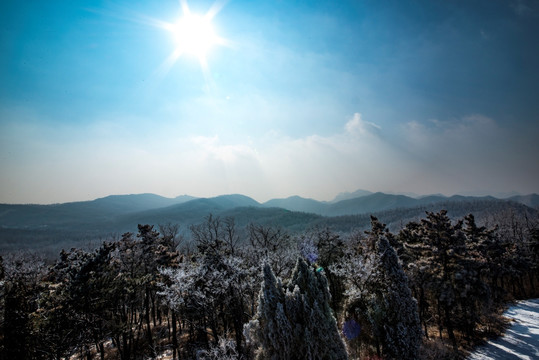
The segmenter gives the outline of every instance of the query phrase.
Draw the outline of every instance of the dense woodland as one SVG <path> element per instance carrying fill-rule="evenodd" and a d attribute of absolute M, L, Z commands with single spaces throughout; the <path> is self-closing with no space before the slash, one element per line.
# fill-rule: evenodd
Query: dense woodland
<path fill-rule="evenodd" d="M 239 227 L 233 217 L 208 216 L 204 221 L 189 228 L 190 238 L 187 242 L 179 225 L 139 225 L 137 234 L 125 233 L 118 239 L 104 242 L 94 250 L 72 249 L 64 252 L 52 263 L 34 254 L 5 255 L 1 260 L 0 341 L 2 359 L 135 359 L 158 358 L 183 359 L 455 359 L 480 340 L 493 335 L 503 327 L 499 312 L 512 299 L 538 297 L 539 269 L 539 219 L 505 214 L 494 215 L 484 227 L 478 225 L 472 214 L 451 221 L 446 211 L 431 212 L 391 233 L 378 218 L 372 217 L 370 230 L 343 233 L 321 226 L 293 234 L 281 227 L 254 223 Z"/>

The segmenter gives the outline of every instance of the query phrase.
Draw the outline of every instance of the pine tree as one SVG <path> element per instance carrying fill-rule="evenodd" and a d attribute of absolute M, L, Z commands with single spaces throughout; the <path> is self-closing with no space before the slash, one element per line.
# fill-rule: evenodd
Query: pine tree
<path fill-rule="evenodd" d="M 285 287 L 274 276 L 269 265 L 265 265 L 263 271 L 263 285 L 260 293 L 258 310 L 255 318 L 246 325 L 245 332 L 248 341 L 254 346 L 257 359 L 346 359 L 347 355 L 344 344 L 339 334 L 335 318 L 329 305 L 330 297 L 327 281 L 321 272 L 317 272 L 309 266 L 300 258 L 298 260 L 291 279 Z"/>
<path fill-rule="evenodd" d="M 297 317 L 305 321 L 304 328 L 304 337 L 297 345 L 298 350 L 304 348 L 303 353 L 308 354 L 310 358 L 335 359 L 344 359 L 347 357 L 343 341 L 340 337 L 333 312 L 329 305 L 331 298 L 327 280 L 324 274 L 320 271 L 314 271 L 313 268 L 309 267 L 304 260 L 300 258 L 297 262 L 292 278 L 287 287 L 287 299 L 291 296 L 299 303 L 298 290 L 301 295 L 301 306 L 298 306 L 299 313 Z M 296 333 L 302 332 L 300 328 Z"/>
<path fill-rule="evenodd" d="M 383 319 L 383 351 L 385 356 L 389 358 L 400 359 L 416 359 L 421 341 L 421 331 L 416 300 L 412 297 L 407 278 L 398 260 L 396 253 L 385 237 L 380 236 L 376 244 L 376 251 L 379 258 L 381 267 L 379 285 L 384 285 L 383 290 L 382 297 L 378 299 L 385 315 Z"/>
<path fill-rule="evenodd" d="M 265 264 L 263 268 L 263 284 L 260 291 L 258 308 L 255 318 L 246 325 L 244 332 L 248 343 L 259 347 L 255 351 L 256 359 L 282 359 L 287 358 L 292 351 L 292 344 L 293 338 L 291 325 L 286 315 L 284 307 L 285 301 L 285 294 L 280 280 L 276 279 L 269 265 Z"/>
<path fill-rule="evenodd" d="M 375 348 L 378 355 L 390 359 L 417 359 L 421 339 L 421 331 L 416 301 L 413 297 L 408 284 L 408 280 L 403 270 L 398 257 L 386 236 L 385 226 L 372 217 L 372 231 L 366 232 L 369 236 L 363 240 L 357 254 L 335 270 L 342 274 L 348 274 L 349 288 L 347 292 L 348 298 L 346 305 L 347 320 L 354 324 L 357 320 L 362 329 L 361 334 L 356 340 L 350 339 L 359 344 L 363 343 L 370 347 Z"/>
<path fill-rule="evenodd" d="M 19 254 L 10 256 L 3 265 L 4 275 L 0 285 L 0 302 L 3 313 L 3 321 L 0 325 L 0 341 L 2 345 L 0 359 L 32 359 L 36 357 L 38 347 L 37 340 L 33 333 L 33 323 L 32 314 L 37 310 L 39 295 L 41 291 L 41 279 L 45 271 L 44 263 L 38 257 Z"/>

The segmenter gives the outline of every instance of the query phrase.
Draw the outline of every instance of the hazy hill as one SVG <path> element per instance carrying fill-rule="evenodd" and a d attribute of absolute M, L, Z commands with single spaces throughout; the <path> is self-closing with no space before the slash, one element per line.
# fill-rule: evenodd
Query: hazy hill
<path fill-rule="evenodd" d="M 137 232 L 137 224 L 180 224 L 187 234 L 189 225 L 202 222 L 210 213 L 216 216 L 232 216 L 240 227 L 252 222 L 280 226 L 292 231 L 300 231 L 315 226 L 328 226 L 337 231 L 348 231 L 368 228 L 371 214 L 375 215 L 394 229 L 409 221 L 423 218 L 426 211 L 448 210 L 450 216 L 460 217 L 472 212 L 478 218 L 486 218 L 489 214 L 511 211 L 515 213 L 528 213 L 532 216 L 538 216 L 537 206 L 539 197 L 535 194 L 515 197 L 510 200 L 502 200 L 490 197 L 453 196 L 449 198 L 437 195 L 414 198 L 403 195 L 393 195 L 381 193 L 375 193 L 333 203 L 321 202 L 296 196 L 285 199 L 277 199 L 261 204 L 249 197 L 240 194 L 219 196 L 212 198 L 195 198 L 184 196 L 172 199 L 150 194 L 111 196 L 92 201 L 49 205 L 14 205 L 0 204 L 0 251 L 13 250 L 24 248 L 48 248 L 56 250 L 116 237 L 127 231 Z"/>
<path fill-rule="evenodd" d="M 191 224 L 203 221 L 204 217 L 211 213 L 218 215 L 227 210 L 261 205 L 254 200 L 242 195 L 225 195 L 212 198 L 197 199 L 185 196 L 172 199 L 155 196 L 138 195 L 113 196 L 88 202 L 72 203 L 53 205 L 0 205 L 0 251 L 48 247 L 56 250 L 89 244 L 119 236 L 125 232 L 136 232 L 138 224 L 147 223 L 156 225 L 176 222 L 186 228 Z M 159 204 L 175 203 L 175 205 L 155 208 Z M 144 199 L 150 200 L 144 205 Z M 143 209 L 135 212 L 134 208 Z"/>
<path fill-rule="evenodd" d="M 383 223 L 387 224 L 390 231 L 397 231 L 405 224 L 411 221 L 419 221 L 424 218 L 426 212 L 438 212 L 441 210 L 447 210 L 449 218 L 456 219 L 461 219 L 466 215 L 472 213 L 475 217 L 478 224 L 494 224 L 499 222 L 501 218 L 506 218 L 508 215 L 520 217 L 528 216 L 530 218 L 539 219 L 539 210 L 531 208 L 525 205 L 516 202 L 491 198 L 478 198 L 472 199 L 468 198 L 467 201 L 446 199 L 446 201 L 436 202 L 405 208 L 405 207 L 389 209 L 377 212 L 352 215 L 347 215 L 327 217 L 320 217 L 314 224 L 320 226 L 328 226 L 336 231 L 347 232 L 357 229 L 368 229 L 370 225 L 370 215 L 378 217 Z"/>
<path fill-rule="evenodd" d="M 534 208 L 539 208 L 539 195 L 537 194 L 531 194 L 527 195 L 521 195 L 513 196 L 509 198 L 508 199 L 525 205 Z"/>
<path fill-rule="evenodd" d="M 118 215 L 137 212 L 164 207 L 185 202 L 195 198 L 185 195 L 172 199 L 153 194 L 134 194 L 132 195 L 114 195 L 90 201 L 76 202 L 47 205 L 22 205 L 0 204 L 0 227 L 31 228 L 69 226 L 75 224 L 83 224 L 109 220 L 113 217 Z"/>
<path fill-rule="evenodd" d="M 273 199 L 268 201 L 263 204 L 266 207 L 276 207 L 286 209 L 292 211 L 296 211 L 307 212 L 316 214 L 320 214 L 324 213 L 327 207 L 327 203 L 321 202 L 316 200 L 304 198 L 297 196 L 293 196 L 283 199 Z"/>
<path fill-rule="evenodd" d="M 96 207 L 100 207 L 106 211 L 112 211 L 116 213 L 124 213 L 148 210 L 151 209 L 159 208 L 182 203 L 195 199 L 194 197 L 186 195 L 182 195 L 175 198 L 168 198 L 153 194 L 134 194 L 132 195 L 113 195 L 91 201 L 90 201 L 88 205 L 92 205 Z"/>
<path fill-rule="evenodd" d="M 260 203 L 249 197 L 244 195 L 238 194 L 234 194 L 230 195 L 223 195 L 207 199 L 217 206 L 224 208 L 244 207 L 251 206 L 260 206 Z"/>
<path fill-rule="evenodd" d="M 251 208 L 236 208 L 224 211 L 218 215 L 225 217 L 233 217 L 237 226 L 242 227 L 252 223 L 281 227 L 285 228 L 291 231 L 302 231 L 318 223 L 324 217 L 315 214 L 302 212 L 296 212 L 280 208 L 249 207 Z"/>
<path fill-rule="evenodd" d="M 284 199 L 274 199 L 262 204 L 249 197 L 240 194 L 224 195 L 211 198 L 195 198 L 185 195 L 174 198 L 167 198 L 153 194 L 115 195 L 90 201 L 48 205 L 20 205 L 0 204 L 0 227 L 33 229 L 46 228 L 70 228 L 77 226 L 89 230 L 98 222 L 106 229 L 124 228 L 135 222 L 151 221 L 156 222 L 171 222 L 186 219 L 182 223 L 198 218 L 201 214 L 216 213 L 239 207 L 271 207 L 326 216 L 334 216 L 368 214 L 393 209 L 402 209 L 439 204 L 449 202 L 471 202 L 480 200 L 493 201 L 514 201 L 533 208 L 539 208 L 539 195 L 515 196 L 507 200 L 501 200 L 491 197 L 476 197 L 455 195 L 449 198 L 441 195 L 433 195 L 416 198 L 403 195 L 394 195 L 377 192 L 369 194 L 362 190 L 341 197 L 356 194 L 361 196 L 336 202 L 325 202 L 294 196 Z"/>
<path fill-rule="evenodd" d="M 329 216 L 334 216 L 354 214 L 362 214 L 372 212 L 377 212 L 394 208 L 401 208 L 417 206 L 417 200 L 403 195 L 391 195 L 378 192 L 370 195 L 367 195 L 357 198 L 350 199 L 331 204 L 327 207 L 323 214 Z"/>
<path fill-rule="evenodd" d="M 202 198 L 191 200 L 181 204 L 129 214 L 120 215 L 115 218 L 116 227 L 126 230 L 132 228 L 133 224 L 145 223 L 156 224 L 176 223 L 184 225 L 188 225 L 198 221 L 202 221 L 204 217 L 210 214 L 219 214 L 225 211 L 237 208 L 259 207 L 261 205 L 253 199 L 243 195 L 224 195 L 212 198 Z"/>
<path fill-rule="evenodd" d="M 284 199 L 278 199 L 270 200 L 262 205 L 269 206 L 280 207 L 289 210 L 307 212 L 327 216 L 356 215 L 383 211 L 391 209 L 402 208 L 408 208 L 445 202 L 450 201 L 462 201 L 466 202 L 487 199 L 493 200 L 496 198 L 490 197 L 454 196 L 448 198 L 442 195 L 432 195 L 416 198 L 404 195 L 398 195 L 382 193 L 380 192 L 367 194 L 365 190 L 360 190 L 354 194 L 360 194 L 360 196 L 335 202 L 322 202 L 311 199 L 307 199 L 295 196 Z M 344 195 L 341 197 L 346 197 L 349 195 Z"/>
<path fill-rule="evenodd" d="M 361 189 L 359 189 L 353 192 L 344 192 L 340 193 L 331 201 L 329 202 L 334 203 L 339 202 L 339 201 L 352 199 L 364 196 L 374 194 L 370 191 Z"/>

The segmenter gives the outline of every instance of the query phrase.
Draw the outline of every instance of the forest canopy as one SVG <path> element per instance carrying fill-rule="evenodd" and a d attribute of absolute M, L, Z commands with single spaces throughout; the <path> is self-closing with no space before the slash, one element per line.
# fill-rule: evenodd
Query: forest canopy
<path fill-rule="evenodd" d="M 201 223 L 190 226 L 191 241 L 185 241 L 179 225 L 139 225 L 137 234 L 127 232 L 118 239 L 104 242 L 94 250 L 72 249 L 62 251 L 56 261 L 48 263 L 36 255 L 12 254 L 1 257 L 0 340 L 2 359 L 56 359 L 72 357 L 127 360 L 167 356 L 174 359 L 338 359 L 372 357 L 387 359 L 454 358 L 461 355 L 474 344 L 498 331 L 503 324 L 497 314 L 510 299 L 537 296 L 538 270 L 539 222 L 535 219 L 513 217 L 487 227 L 478 225 L 472 213 L 453 221 L 444 210 L 438 212 L 427 212 L 425 218 L 409 222 L 395 233 L 373 216 L 369 231 L 336 232 L 328 227 L 315 227 L 293 234 L 281 227 L 254 223 L 238 227 L 234 218 L 209 215 Z"/>

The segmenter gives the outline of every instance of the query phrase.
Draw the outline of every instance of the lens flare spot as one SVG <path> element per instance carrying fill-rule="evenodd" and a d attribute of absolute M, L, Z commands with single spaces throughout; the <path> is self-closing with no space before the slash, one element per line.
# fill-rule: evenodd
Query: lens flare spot
<path fill-rule="evenodd" d="M 203 59 L 214 44 L 218 43 L 218 38 L 209 19 L 201 16 L 189 13 L 184 15 L 174 26 L 172 30 L 174 34 L 178 51 L 183 54 L 190 54 Z"/>

